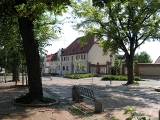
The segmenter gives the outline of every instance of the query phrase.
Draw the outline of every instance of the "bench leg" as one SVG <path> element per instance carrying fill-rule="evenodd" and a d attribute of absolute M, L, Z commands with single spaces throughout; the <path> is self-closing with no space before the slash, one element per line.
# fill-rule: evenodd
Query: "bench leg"
<path fill-rule="evenodd" d="M 95 113 L 99 113 L 104 112 L 104 108 L 102 103 L 96 99 L 95 100 Z"/>
<path fill-rule="evenodd" d="M 78 103 L 79 102 L 83 102 L 83 96 L 77 95 L 76 96 L 76 102 Z"/>

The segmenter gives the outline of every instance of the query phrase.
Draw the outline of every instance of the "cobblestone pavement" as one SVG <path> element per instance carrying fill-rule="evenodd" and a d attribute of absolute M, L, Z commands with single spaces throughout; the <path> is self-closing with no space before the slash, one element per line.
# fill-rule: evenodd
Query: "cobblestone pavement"
<path fill-rule="evenodd" d="M 118 82 L 112 81 L 112 85 L 111 86 L 109 81 L 101 81 L 100 78 L 93 78 L 93 80 L 90 78 L 76 80 L 78 79 L 68 79 L 60 77 L 55 77 L 51 79 L 53 80 L 47 79 L 43 80 L 43 85 L 48 88 L 48 89 L 61 96 L 62 96 L 71 101 L 71 90 L 74 84 L 75 85 L 82 85 L 93 89 L 96 96 L 100 98 L 101 98 L 102 102 L 103 100 L 105 112 L 101 114 L 93 114 L 98 118 L 104 120 L 108 120 L 110 115 L 113 114 L 118 118 L 122 120 L 126 118 L 127 117 L 123 115 L 124 111 L 124 107 L 129 106 L 130 106 L 139 111 L 140 111 L 142 116 L 146 116 L 150 118 L 157 119 L 158 119 L 158 112 L 160 109 L 160 92 L 156 92 L 154 91 L 155 87 L 153 84 L 149 84 L 149 82 L 151 83 L 156 81 L 157 82 L 157 86 L 159 85 L 159 81 L 155 80 L 146 82 L 147 81 L 141 82 L 140 81 L 141 85 L 139 86 L 127 86 L 121 85 L 125 83 L 126 82 Z M 84 100 L 86 101 L 81 104 L 89 108 L 93 111 L 94 109 L 94 104 L 93 102 L 89 100 Z"/>
<path fill-rule="evenodd" d="M 158 111 L 160 108 L 160 92 L 155 92 L 154 89 L 155 85 L 160 86 L 159 80 L 148 81 L 140 82 L 142 84 L 139 86 L 122 86 L 126 82 L 121 81 L 121 82 L 112 81 L 112 86 L 109 81 L 101 81 L 98 77 L 93 78 L 79 79 L 80 80 L 74 79 L 68 79 L 60 77 L 54 77 L 51 79 L 43 76 L 42 81 L 43 79 L 44 96 L 53 97 L 60 100 L 60 105 L 55 105 L 51 107 L 36 108 L 22 107 L 18 107 L 12 106 L 10 102 L 14 97 L 19 96 L 24 93 L 28 91 L 27 89 L 5 88 L 6 87 L 14 84 L 11 82 L 4 83 L 0 82 L 0 119 L 5 119 L 9 120 L 13 119 L 18 120 L 71 120 L 110 120 L 109 116 L 112 114 L 121 120 L 125 120 L 126 116 L 123 115 L 124 111 L 124 107 L 131 106 L 142 113 L 141 115 L 151 117 L 149 118 L 154 118 L 158 120 Z M 98 114 L 93 114 L 94 108 L 94 102 L 86 99 L 81 103 L 77 103 L 79 104 L 73 102 L 71 96 L 71 90 L 74 85 L 82 85 L 93 89 L 96 96 L 100 98 L 104 104 L 104 109 L 105 109 L 104 113 Z M 80 107 L 85 109 L 80 113 L 78 114 L 82 117 L 77 116 L 71 112 L 70 113 L 69 107 Z"/>
<path fill-rule="evenodd" d="M 5 83 L 0 83 L 0 120 L 81 120 L 83 119 L 75 115 L 70 113 L 66 108 L 72 104 L 68 103 L 68 100 L 64 99 L 65 98 L 60 98 L 60 104 L 51 106 L 52 107 L 42 107 L 38 108 L 32 107 L 23 107 L 13 106 L 11 103 L 12 100 L 16 97 L 21 96 L 19 95 L 24 94 L 29 91 L 28 90 L 27 88 L 12 88 L 8 86 L 13 85 L 15 84 L 9 82 Z M 53 93 L 49 90 L 46 88 L 42 89 L 44 90 L 43 93 L 45 97 L 51 97 L 56 99 L 60 97 L 59 95 Z"/>

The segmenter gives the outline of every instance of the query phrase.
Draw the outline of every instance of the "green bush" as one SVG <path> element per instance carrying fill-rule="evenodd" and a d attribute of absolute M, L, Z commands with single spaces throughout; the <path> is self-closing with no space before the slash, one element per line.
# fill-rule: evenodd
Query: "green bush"
<path fill-rule="evenodd" d="M 103 75 L 102 78 L 102 80 L 111 80 L 109 79 L 114 80 L 123 81 L 127 81 L 128 80 L 127 76 L 121 75 Z M 140 77 L 134 76 L 134 81 L 142 81 L 142 79 Z"/>
<path fill-rule="evenodd" d="M 128 106 L 124 108 L 125 110 L 124 115 L 128 115 L 129 113 L 129 117 L 128 117 L 124 120 L 134 120 L 132 119 L 136 120 L 134 119 L 139 120 L 150 120 L 152 119 L 145 116 L 141 116 L 141 113 L 138 111 L 134 110 L 131 106 Z M 110 115 L 111 120 L 120 120 L 113 115 Z"/>
<path fill-rule="evenodd" d="M 80 73 L 78 74 L 68 74 L 64 76 L 66 78 L 75 79 L 88 78 L 94 76 L 92 77 L 97 77 L 99 75 L 95 73 L 91 74 L 93 73 Z"/>

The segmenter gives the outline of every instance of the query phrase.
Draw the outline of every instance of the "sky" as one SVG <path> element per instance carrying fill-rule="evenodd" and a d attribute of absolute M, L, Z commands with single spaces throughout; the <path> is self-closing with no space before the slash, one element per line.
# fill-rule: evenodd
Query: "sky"
<path fill-rule="evenodd" d="M 78 33 L 77 31 L 73 30 L 70 23 L 67 23 L 63 25 L 62 30 L 64 34 L 62 36 L 59 40 L 54 41 L 50 41 L 50 44 L 52 44 L 52 46 L 46 47 L 46 50 L 49 52 L 46 54 L 53 54 L 58 51 L 58 50 L 62 48 L 66 48 L 68 46 L 77 38 L 83 36 L 83 35 Z M 154 42 L 146 42 L 140 46 L 141 47 L 137 49 L 136 52 L 136 53 L 138 52 L 139 53 L 143 51 L 145 51 L 150 55 L 152 60 L 153 60 L 153 64 L 160 55 L 160 42 L 156 41 Z"/>

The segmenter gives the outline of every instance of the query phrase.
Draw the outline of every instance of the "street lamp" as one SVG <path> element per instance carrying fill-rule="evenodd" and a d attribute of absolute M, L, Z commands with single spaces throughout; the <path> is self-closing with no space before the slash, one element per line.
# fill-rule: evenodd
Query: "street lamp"
<path fill-rule="evenodd" d="M 6 81 L 7 77 L 7 59 L 8 51 L 6 51 L 6 55 L 5 64 L 5 84 L 7 80 Z"/>
<path fill-rule="evenodd" d="M 111 61 L 110 70 L 110 84 L 112 84 L 111 78 L 112 72 L 112 54 L 110 54 L 110 63 Z"/>

